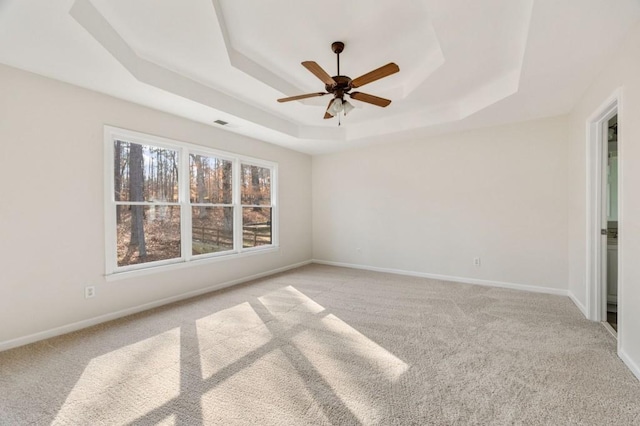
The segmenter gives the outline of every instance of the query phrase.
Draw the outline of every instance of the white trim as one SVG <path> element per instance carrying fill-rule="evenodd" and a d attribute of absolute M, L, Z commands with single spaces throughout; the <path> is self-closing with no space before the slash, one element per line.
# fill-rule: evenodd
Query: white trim
<path fill-rule="evenodd" d="M 313 259 L 312 263 L 323 265 L 335 266 L 348 268 L 365 270 L 388 273 L 399 275 L 411 276 L 469 284 L 510 289 L 540 293 L 550 294 L 564 296 L 569 296 L 568 290 L 522 284 L 494 281 L 470 278 L 435 274 L 412 271 L 388 268 L 383 268 L 366 265 L 345 263 L 315 259 Z"/>
<path fill-rule="evenodd" d="M 234 154 L 223 151 L 218 151 L 212 148 L 202 147 L 199 148 L 195 146 L 191 147 L 187 146 L 190 154 L 202 156 L 202 157 L 213 158 L 233 163 L 235 159 Z M 212 156 L 212 150 L 216 151 L 215 156 Z M 187 159 L 187 168 L 189 168 L 189 162 Z"/>
<path fill-rule="evenodd" d="M 218 290 L 279 273 L 304 266 L 312 262 L 309 260 L 260 273 L 217 284 L 204 288 L 192 291 L 125 309 L 91 318 L 68 324 L 40 332 L 10 340 L 0 342 L 0 351 L 6 350 L 43 340 L 75 331 L 109 321 L 165 305 Z"/>
<path fill-rule="evenodd" d="M 616 304 L 618 341 L 617 346 L 619 356 L 622 358 L 623 347 L 622 332 L 625 328 L 627 322 L 623 321 L 625 308 L 625 297 L 624 268 L 625 238 L 620 238 L 620 236 L 624 237 L 625 233 L 624 206 L 624 181 L 625 183 L 624 173 L 626 154 L 625 156 L 626 147 L 624 140 L 626 118 L 623 113 L 623 92 L 621 88 L 618 97 L 618 134 L 617 138 L 618 162 L 618 204 L 617 208 L 618 212 L 618 256 L 617 265 L 618 269 L 617 280 L 617 300 Z M 638 379 L 640 379 L 640 369 L 636 367 L 635 371 L 630 367 Z"/>
<path fill-rule="evenodd" d="M 233 259 L 238 259 L 255 255 L 278 252 L 281 248 L 269 245 L 270 246 L 262 246 L 253 248 L 253 250 L 244 250 L 243 252 L 229 251 L 205 254 L 192 257 L 189 261 L 183 261 L 179 259 L 171 263 L 165 263 L 161 264 L 154 262 L 152 267 L 133 269 L 129 269 L 108 275 L 105 275 L 105 280 L 109 282 L 166 272 L 190 267 L 203 265 L 219 261 Z"/>
<path fill-rule="evenodd" d="M 133 206 L 157 207 L 168 206 L 181 206 L 182 204 L 178 202 L 170 202 L 148 201 L 135 202 L 129 201 L 110 201 L 116 205 Z"/>
<path fill-rule="evenodd" d="M 276 163 L 271 169 L 271 197 L 270 199 L 272 211 L 271 212 L 271 231 L 272 239 L 271 241 L 274 246 L 279 246 L 279 214 L 277 213 L 279 210 L 279 183 L 278 166 Z"/>
<path fill-rule="evenodd" d="M 105 243 L 105 272 L 107 275 L 113 273 L 113 268 L 117 263 L 117 236 L 116 232 L 108 232 L 108 230 L 113 230 L 117 229 L 117 225 L 115 201 L 115 194 L 113 193 L 114 183 L 114 153 L 113 142 L 110 144 L 105 141 L 112 140 L 110 130 L 106 125 L 103 130 L 104 144 L 103 142 L 104 156 L 104 192 L 103 197 L 104 203 L 103 207 L 104 211 L 104 219 L 105 223 L 104 227 Z"/>
<path fill-rule="evenodd" d="M 243 222 L 241 202 L 242 181 L 241 170 L 241 163 L 235 160 L 232 164 L 232 200 L 234 205 L 233 214 L 233 247 L 237 250 L 241 250 L 243 246 Z"/>
<path fill-rule="evenodd" d="M 571 291 L 568 291 L 568 295 L 569 297 L 572 301 L 578 308 L 584 316 L 586 318 L 588 318 L 588 314 L 587 309 L 584 304 L 581 303 Z"/>
<path fill-rule="evenodd" d="M 181 246 L 181 255 L 180 259 L 183 261 L 189 261 L 193 258 L 192 245 L 193 236 L 192 233 L 192 207 L 190 204 L 190 178 L 189 155 L 184 147 L 179 150 L 179 166 L 178 177 L 180 180 L 178 193 L 180 206 L 180 224 Z M 181 177 L 180 170 L 185 170 Z M 188 177 L 185 179 L 181 179 L 183 177 Z M 188 234 L 189 238 L 185 238 Z"/>
<path fill-rule="evenodd" d="M 107 279 L 107 281 L 109 277 L 115 276 L 119 274 L 128 273 L 135 271 L 153 270 L 154 269 L 166 267 L 173 265 L 187 263 L 189 262 L 182 257 L 174 258 L 164 259 L 148 262 L 136 264 L 127 265 L 119 267 L 111 272 L 104 275 Z"/>
<path fill-rule="evenodd" d="M 192 143 L 176 139 L 171 139 L 156 135 L 144 133 L 108 125 L 104 125 L 105 135 L 121 139 L 126 141 L 140 144 L 160 146 L 169 149 L 175 150 L 184 147 L 190 151 L 194 151 L 203 155 L 211 155 L 212 153 L 220 158 L 232 161 L 237 159 L 244 163 L 248 163 L 265 167 L 270 167 L 278 164 L 275 162 L 217 149 L 209 146 Z"/>
<path fill-rule="evenodd" d="M 619 349 L 618 351 L 618 355 L 626 365 L 636 377 L 639 381 L 640 379 L 640 366 L 637 365 L 632 359 L 623 349 Z M 620 340 L 619 338 L 618 341 Z"/>
<path fill-rule="evenodd" d="M 602 321 L 601 323 L 603 327 L 607 330 L 614 339 L 617 339 L 617 333 L 615 329 L 606 321 Z"/>

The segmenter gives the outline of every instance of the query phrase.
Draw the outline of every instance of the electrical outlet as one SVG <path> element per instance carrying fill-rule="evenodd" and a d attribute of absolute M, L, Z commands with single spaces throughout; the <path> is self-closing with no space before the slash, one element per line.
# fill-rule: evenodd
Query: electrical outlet
<path fill-rule="evenodd" d="M 85 289 L 85 299 L 92 298 L 95 296 L 95 287 L 93 286 L 86 286 Z"/>
<path fill-rule="evenodd" d="M 481 261 L 480 257 L 475 257 L 473 260 L 473 265 L 477 267 L 480 267 L 481 263 Z"/>

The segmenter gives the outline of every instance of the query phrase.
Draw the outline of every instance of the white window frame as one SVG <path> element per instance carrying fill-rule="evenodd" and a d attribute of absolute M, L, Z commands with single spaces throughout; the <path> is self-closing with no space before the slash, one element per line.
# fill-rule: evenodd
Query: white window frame
<path fill-rule="evenodd" d="M 243 204 L 241 199 L 242 187 L 242 176 L 241 169 L 242 165 L 251 166 L 256 166 L 262 168 L 270 168 L 260 163 L 258 163 L 251 161 L 241 161 L 238 166 L 238 173 L 240 176 L 240 185 L 238 189 L 239 195 L 238 193 L 239 213 L 240 219 L 243 224 L 243 214 L 244 208 L 272 208 L 271 217 L 271 223 L 272 229 L 271 233 L 272 245 L 274 240 L 273 224 L 275 220 L 273 205 L 274 204 L 273 199 L 270 200 L 271 204 L 267 205 L 247 204 Z M 240 242 L 243 247 L 244 244 L 244 226 L 240 234 Z M 245 250 L 257 249 L 264 246 L 258 246 L 252 247 L 242 248 Z M 273 186 L 274 188 L 273 180 L 271 180 L 271 191 L 273 194 Z M 273 170 L 270 175 L 273 179 Z"/>
<path fill-rule="evenodd" d="M 104 165 L 105 175 L 104 184 L 105 206 L 105 243 L 106 257 L 105 276 L 112 279 L 183 267 L 204 262 L 235 258 L 239 256 L 271 252 L 279 249 L 278 192 L 278 164 L 273 162 L 161 137 L 110 126 L 104 126 Z M 114 190 L 114 142 L 117 140 L 145 145 L 150 145 L 178 151 L 179 165 L 178 176 L 179 194 L 177 203 L 180 207 L 181 233 L 181 256 L 177 258 L 123 266 L 117 266 L 117 241 L 116 204 Z M 192 205 L 190 201 L 189 154 L 214 157 L 232 162 L 232 205 L 234 213 L 233 237 L 234 241 L 234 249 L 221 252 L 192 255 Z M 271 169 L 271 204 L 263 206 L 272 208 L 272 220 L 271 225 L 272 239 L 271 244 L 254 247 L 243 248 L 243 234 L 241 192 L 241 177 L 240 170 L 241 164 L 248 164 Z M 155 205 L 151 202 L 144 202 L 143 205 Z"/>
<path fill-rule="evenodd" d="M 215 155 L 213 150 L 199 149 L 191 149 L 186 156 L 186 167 L 189 168 L 189 155 L 191 154 L 209 157 L 215 157 L 222 160 L 230 161 L 232 164 L 232 203 L 227 205 L 221 204 L 207 204 L 191 203 L 188 196 L 190 192 L 190 180 L 186 181 L 183 189 L 187 195 L 187 202 L 189 206 L 189 213 L 183 222 L 189 222 L 184 224 L 187 232 L 191 235 L 192 225 L 192 207 L 201 205 L 214 207 L 227 206 L 234 208 L 233 225 L 233 249 L 221 252 L 192 255 L 192 238 L 188 238 L 185 245 L 185 253 L 190 253 L 191 260 L 204 259 L 208 257 L 215 257 L 238 252 L 237 250 L 235 233 L 236 233 L 237 224 L 241 224 L 241 222 L 237 222 L 237 218 L 235 213 L 236 207 L 234 202 L 236 189 L 235 167 L 236 159 L 228 154 L 220 151 Z M 189 176 L 189 171 L 186 175 Z"/>

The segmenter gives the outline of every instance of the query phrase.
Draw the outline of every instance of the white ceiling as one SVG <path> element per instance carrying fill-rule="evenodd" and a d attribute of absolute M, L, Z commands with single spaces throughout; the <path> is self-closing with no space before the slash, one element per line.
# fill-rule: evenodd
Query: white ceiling
<path fill-rule="evenodd" d="M 310 2 L 284 0 L 0 0 L 0 62 L 215 126 L 216 118 L 230 122 L 226 129 L 311 154 L 328 152 L 374 143 L 568 113 L 627 32 L 640 18 L 640 2 L 633 0 L 406 0 L 402 2 L 361 0 Z M 330 46 L 337 39 L 347 44 L 341 58 L 341 73 L 354 78 L 389 62 L 396 62 L 402 71 L 357 90 L 392 99 L 387 109 L 352 101 L 358 108 L 341 121 L 322 119 L 329 97 L 278 104 L 276 98 L 324 90 L 324 84 L 299 64 L 312 59 L 334 76 L 337 64 Z"/>

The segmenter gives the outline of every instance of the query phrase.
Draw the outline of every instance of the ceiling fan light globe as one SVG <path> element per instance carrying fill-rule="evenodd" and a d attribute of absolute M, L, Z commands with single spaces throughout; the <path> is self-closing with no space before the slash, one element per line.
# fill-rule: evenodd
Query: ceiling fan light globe
<path fill-rule="evenodd" d="M 337 114 L 343 111 L 343 103 L 341 99 L 339 98 L 335 98 L 329 109 L 329 113 L 335 116 Z"/>
<path fill-rule="evenodd" d="M 344 114 L 345 116 L 351 111 L 355 108 L 352 104 L 347 101 L 344 101 L 342 106 L 343 108 Z"/>

